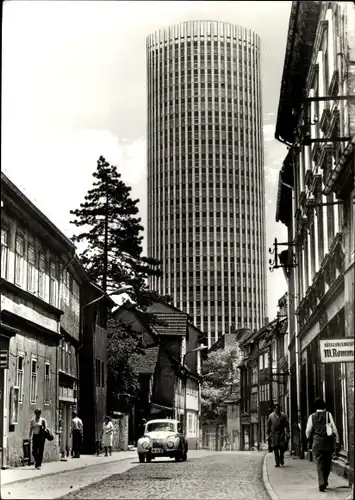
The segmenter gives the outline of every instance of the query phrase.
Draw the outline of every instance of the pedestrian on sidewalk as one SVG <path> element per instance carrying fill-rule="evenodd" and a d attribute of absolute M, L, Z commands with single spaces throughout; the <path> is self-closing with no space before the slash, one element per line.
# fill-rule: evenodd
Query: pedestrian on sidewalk
<path fill-rule="evenodd" d="M 103 423 L 102 431 L 102 435 L 101 437 L 105 454 L 105 456 L 108 456 L 108 450 L 110 456 L 112 455 L 113 435 L 114 427 L 110 417 L 106 416 Z"/>
<path fill-rule="evenodd" d="M 37 408 L 34 412 L 35 415 L 30 421 L 29 440 L 32 441 L 32 453 L 34 458 L 35 464 L 35 469 L 41 469 L 43 458 L 44 449 L 45 441 L 45 435 L 46 423 L 45 419 L 41 417 L 41 410 Z"/>
<path fill-rule="evenodd" d="M 284 454 L 288 446 L 289 434 L 289 423 L 286 414 L 281 412 L 280 405 L 275 403 L 274 407 L 274 411 L 269 415 L 267 423 L 267 436 L 269 447 L 269 451 L 274 451 L 275 461 L 275 467 L 279 467 L 284 465 Z"/>
<path fill-rule="evenodd" d="M 83 422 L 78 416 L 76 411 L 73 411 L 72 414 L 71 430 L 72 442 L 72 446 L 74 454 L 73 458 L 80 458 L 80 454 L 82 442 L 83 432 Z"/>
<path fill-rule="evenodd" d="M 319 490 L 323 492 L 328 486 L 328 480 L 331 469 L 332 456 L 335 450 L 335 446 L 339 444 L 339 436 L 332 414 L 326 410 L 326 404 L 322 398 L 317 398 L 315 402 L 315 412 L 309 416 L 306 428 L 306 435 L 314 457 L 317 463 Z"/>

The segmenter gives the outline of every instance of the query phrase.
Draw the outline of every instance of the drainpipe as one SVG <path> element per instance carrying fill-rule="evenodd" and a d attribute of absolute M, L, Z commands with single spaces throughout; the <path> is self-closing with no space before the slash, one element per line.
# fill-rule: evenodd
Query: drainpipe
<path fill-rule="evenodd" d="M 296 367 L 296 371 L 297 413 L 297 421 L 298 425 L 299 437 L 300 459 L 304 459 L 303 440 L 303 432 L 301 414 L 301 388 L 300 373 L 301 361 L 300 342 L 299 337 L 298 318 L 299 317 L 295 316 L 295 347 Z M 299 305 L 300 291 L 299 280 L 296 276 L 297 272 L 294 273 L 293 288 L 293 294 L 294 298 L 295 310 L 296 311 Z M 296 206 L 295 190 L 292 190 L 292 205 L 293 227 L 293 236 L 295 240 L 296 236 L 294 218 Z M 297 248 L 295 245 L 295 250 L 297 254 Z"/>

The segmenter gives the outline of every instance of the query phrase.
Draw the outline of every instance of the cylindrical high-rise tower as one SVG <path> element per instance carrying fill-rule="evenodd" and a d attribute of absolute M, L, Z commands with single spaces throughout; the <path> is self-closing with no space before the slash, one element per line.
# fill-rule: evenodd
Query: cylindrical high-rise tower
<path fill-rule="evenodd" d="M 148 88 L 148 255 L 161 260 L 162 277 L 150 279 L 150 288 L 173 297 L 175 306 L 189 313 L 195 324 L 205 332 L 210 345 L 233 327 L 261 328 L 266 315 L 264 182 L 260 67 L 260 38 L 251 31 L 227 23 L 204 21 L 195 21 L 173 26 L 149 36 L 147 40 Z"/>

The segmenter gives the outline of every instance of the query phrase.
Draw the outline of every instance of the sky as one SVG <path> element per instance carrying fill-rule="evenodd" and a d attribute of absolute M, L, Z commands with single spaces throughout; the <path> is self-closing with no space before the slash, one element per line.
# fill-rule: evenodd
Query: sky
<path fill-rule="evenodd" d="M 132 195 L 140 200 L 140 214 L 146 227 L 146 104 L 147 98 L 145 37 L 156 30 L 188 20 L 206 20 L 227 21 L 256 31 L 261 36 L 262 76 L 262 92 L 264 121 L 266 228 L 267 252 L 275 237 L 286 242 L 286 228 L 275 220 L 278 172 L 286 153 L 285 147 L 274 139 L 274 135 L 291 2 L 285 1 L 96 1 L 34 1 L 8 0 L 3 3 L 2 55 L 2 138 L 1 163 L 3 172 L 70 238 L 74 231 L 69 210 L 78 208 L 92 182 L 97 160 L 101 154 L 111 163 L 117 166 L 125 182 L 132 187 Z M 276 316 L 278 300 L 287 289 L 283 271 L 279 269 L 267 274 L 268 315 L 270 319 Z"/>

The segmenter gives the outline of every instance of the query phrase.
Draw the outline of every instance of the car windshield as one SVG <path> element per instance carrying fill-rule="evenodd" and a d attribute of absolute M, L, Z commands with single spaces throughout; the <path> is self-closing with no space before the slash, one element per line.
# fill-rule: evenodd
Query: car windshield
<path fill-rule="evenodd" d="M 155 422 L 147 424 L 147 432 L 158 431 L 169 431 L 174 432 L 174 423 L 172 422 Z"/>

